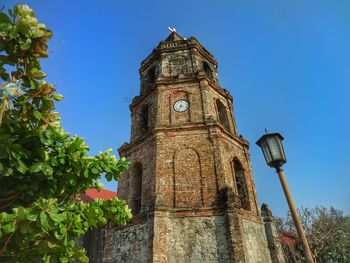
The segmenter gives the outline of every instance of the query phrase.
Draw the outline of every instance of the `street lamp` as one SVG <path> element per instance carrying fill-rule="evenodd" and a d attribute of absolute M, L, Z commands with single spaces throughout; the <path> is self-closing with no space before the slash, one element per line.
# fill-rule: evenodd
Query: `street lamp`
<path fill-rule="evenodd" d="M 307 262 L 310 263 L 314 263 L 313 257 L 307 240 L 299 217 L 286 181 L 283 169 L 282 168 L 283 164 L 287 162 L 286 159 L 282 143 L 283 137 L 278 133 L 267 133 L 260 138 L 256 143 L 262 150 L 267 164 L 271 167 L 275 168 L 279 176 L 280 181 L 286 197 L 293 220 L 297 230 L 298 234 L 301 239 L 303 248 L 305 253 Z"/>
<path fill-rule="evenodd" d="M 263 152 L 266 161 L 269 166 L 277 169 L 281 167 L 282 167 L 283 164 L 287 162 L 286 159 L 282 143 L 283 137 L 278 133 L 273 133 L 269 134 L 265 134 L 257 141 L 257 145 L 260 146 Z"/>

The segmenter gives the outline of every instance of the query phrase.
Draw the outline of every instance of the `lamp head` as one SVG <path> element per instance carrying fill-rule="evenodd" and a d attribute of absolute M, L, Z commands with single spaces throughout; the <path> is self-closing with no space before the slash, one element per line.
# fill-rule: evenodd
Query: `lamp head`
<path fill-rule="evenodd" d="M 264 135 L 255 143 L 262 149 L 262 151 L 264 156 L 267 164 L 271 167 L 278 169 L 285 163 L 287 162 L 283 147 L 282 141 L 284 138 L 278 133 L 268 133 Z"/>

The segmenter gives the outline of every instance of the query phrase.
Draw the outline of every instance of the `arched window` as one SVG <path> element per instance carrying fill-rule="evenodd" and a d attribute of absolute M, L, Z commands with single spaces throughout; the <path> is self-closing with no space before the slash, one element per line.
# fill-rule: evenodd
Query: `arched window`
<path fill-rule="evenodd" d="M 203 69 L 205 73 L 205 75 L 211 79 L 212 81 L 213 79 L 213 73 L 211 68 L 207 62 L 203 62 Z"/>
<path fill-rule="evenodd" d="M 148 105 L 144 105 L 141 111 L 141 129 L 144 133 L 144 131 L 148 130 L 149 126 L 149 107 Z"/>
<path fill-rule="evenodd" d="M 132 195 L 132 207 L 134 214 L 135 215 L 139 214 L 141 210 L 141 205 L 142 185 L 142 167 L 141 163 L 136 163 L 133 168 L 132 179 L 132 188 L 131 190 L 133 194 Z"/>
<path fill-rule="evenodd" d="M 222 102 L 218 99 L 217 98 L 216 103 L 217 109 L 219 122 L 228 130 L 230 130 L 229 125 L 227 113 L 226 109 Z"/>
<path fill-rule="evenodd" d="M 237 193 L 241 201 L 242 208 L 247 209 L 245 210 L 250 210 L 250 206 L 249 199 L 248 191 L 246 183 L 244 171 L 241 164 L 239 160 L 234 160 L 233 163 L 234 176 L 236 184 L 237 189 Z"/>

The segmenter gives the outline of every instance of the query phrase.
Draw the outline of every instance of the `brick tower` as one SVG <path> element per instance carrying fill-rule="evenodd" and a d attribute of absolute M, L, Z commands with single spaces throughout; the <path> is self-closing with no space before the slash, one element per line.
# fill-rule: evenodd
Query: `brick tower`
<path fill-rule="evenodd" d="M 255 188 L 248 151 L 249 143 L 238 135 L 232 109 L 233 99 L 229 92 L 220 86 L 217 71 L 217 61 L 194 37 L 184 38 L 173 31 L 165 40 L 161 42 L 141 64 L 140 73 L 140 95 L 134 98 L 130 106 L 132 122 L 130 143 L 125 143 L 119 150 L 120 155 L 125 157 L 131 162 L 130 169 L 119 181 L 118 196 L 127 201 L 133 212 L 134 218 L 126 227 L 105 229 L 102 234 L 100 253 L 101 262 L 155 262 L 159 263 L 244 262 L 278 262 L 273 259 L 273 252 L 266 236 L 264 224 L 259 212 Z"/>

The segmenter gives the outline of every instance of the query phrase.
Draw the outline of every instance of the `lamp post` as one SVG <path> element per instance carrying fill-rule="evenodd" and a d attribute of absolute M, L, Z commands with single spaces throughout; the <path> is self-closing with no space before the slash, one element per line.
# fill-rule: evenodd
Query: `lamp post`
<path fill-rule="evenodd" d="M 304 252 L 306 256 L 306 261 L 309 263 L 314 263 L 314 260 L 306 237 L 303 228 L 290 192 L 285 177 L 284 172 L 282 168 L 283 164 L 287 162 L 286 159 L 282 143 L 283 137 L 278 133 L 267 133 L 260 138 L 256 143 L 262 150 L 267 164 L 271 167 L 275 168 L 280 180 L 284 193 L 286 197 L 293 220 L 298 234 L 301 239 Z"/>

